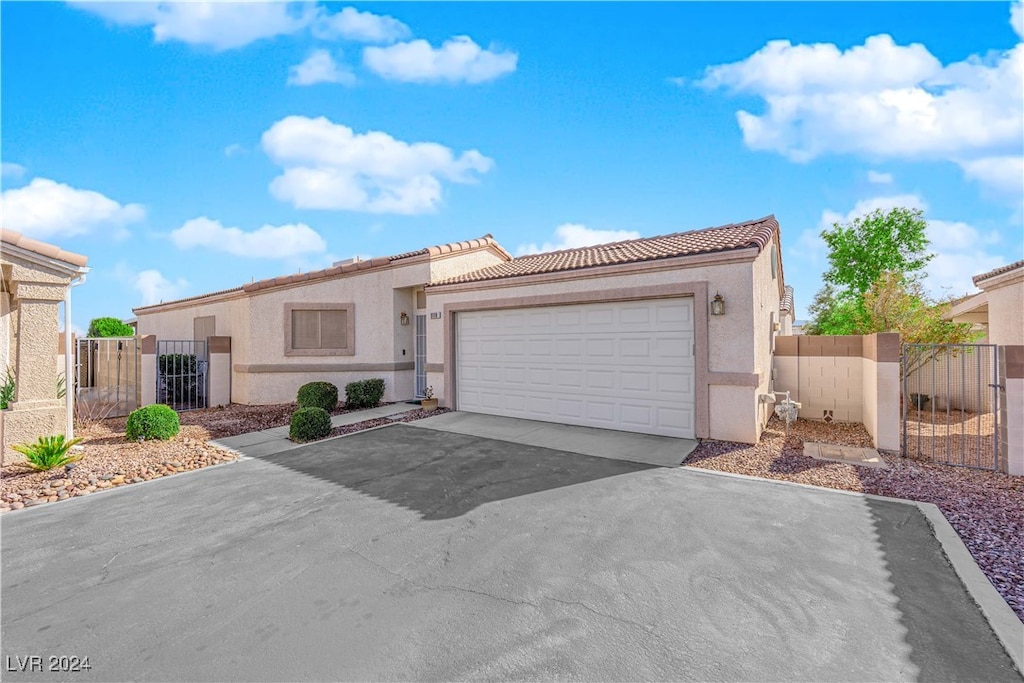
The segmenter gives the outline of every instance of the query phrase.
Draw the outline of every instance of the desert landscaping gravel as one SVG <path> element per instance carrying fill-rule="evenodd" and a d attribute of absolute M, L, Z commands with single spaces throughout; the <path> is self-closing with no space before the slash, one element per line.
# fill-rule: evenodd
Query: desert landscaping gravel
<path fill-rule="evenodd" d="M 84 455 L 69 472 L 63 467 L 45 472 L 36 472 L 16 464 L 5 464 L 0 470 L 0 513 L 64 500 L 108 489 L 151 480 L 187 471 L 234 461 L 237 454 L 208 444 L 209 440 L 287 425 L 298 406 L 292 403 L 263 406 L 236 405 L 178 413 L 182 429 L 177 436 L 167 441 L 151 440 L 142 442 L 130 441 L 125 436 L 126 417 L 110 418 L 76 426 L 76 436 L 84 438 L 78 449 Z M 332 436 L 358 431 L 394 421 L 384 419 L 367 421 L 335 429 Z M 402 421 L 409 421 L 435 414 L 417 410 L 403 416 Z M 339 407 L 332 414 L 337 415 L 352 412 Z"/>
<path fill-rule="evenodd" d="M 982 570 L 1017 615 L 1024 621 L 1024 478 L 991 471 L 957 467 L 901 457 L 894 453 L 882 452 L 888 470 L 812 459 L 803 455 L 803 441 L 865 447 L 871 447 L 871 438 L 862 425 L 799 420 L 790 425 L 788 441 L 784 435 L 784 426 L 773 417 L 757 445 L 715 441 L 704 441 L 685 462 L 687 466 L 932 503 L 937 506 L 960 536 Z"/>

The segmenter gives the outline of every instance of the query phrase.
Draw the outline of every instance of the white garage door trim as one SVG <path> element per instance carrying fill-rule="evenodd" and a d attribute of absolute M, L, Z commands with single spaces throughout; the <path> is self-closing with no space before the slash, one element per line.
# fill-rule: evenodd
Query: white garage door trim
<path fill-rule="evenodd" d="M 692 296 L 582 304 L 456 312 L 455 319 L 455 360 L 457 408 L 464 411 L 677 437 L 695 438 L 694 304 Z"/>

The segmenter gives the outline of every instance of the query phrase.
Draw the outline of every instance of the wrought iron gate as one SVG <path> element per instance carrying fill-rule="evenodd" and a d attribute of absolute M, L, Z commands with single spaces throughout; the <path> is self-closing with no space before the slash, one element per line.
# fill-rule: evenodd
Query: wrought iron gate
<path fill-rule="evenodd" d="M 901 365 L 902 391 L 902 455 L 949 465 L 986 469 L 999 469 L 999 379 L 997 346 L 988 344 L 904 344 Z"/>
<path fill-rule="evenodd" d="M 74 375 L 75 409 L 77 419 L 83 421 L 91 421 L 111 417 L 125 416 L 140 406 L 141 394 L 141 349 L 138 337 L 118 337 L 114 338 L 78 338 L 75 345 Z"/>
<path fill-rule="evenodd" d="M 180 340 L 157 340 L 156 402 L 166 404 L 178 411 L 196 410 L 207 407 L 208 389 L 208 348 L 207 341 Z"/>

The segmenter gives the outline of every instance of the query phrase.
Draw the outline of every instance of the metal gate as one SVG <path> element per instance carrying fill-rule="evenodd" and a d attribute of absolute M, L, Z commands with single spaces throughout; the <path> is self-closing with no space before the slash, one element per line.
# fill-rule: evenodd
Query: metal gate
<path fill-rule="evenodd" d="M 414 361 L 415 387 L 415 394 L 416 398 L 423 397 L 427 387 L 426 364 L 426 343 L 427 339 L 426 330 L 426 315 L 415 315 L 415 324 Z"/>
<path fill-rule="evenodd" d="M 904 344 L 901 365 L 902 391 L 902 452 L 904 456 L 950 465 L 987 469 L 999 469 L 999 382 L 997 346 L 988 344 Z"/>
<path fill-rule="evenodd" d="M 156 402 L 168 405 L 178 411 L 196 410 L 207 407 L 208 389 L 208 348 L 207 341 L 182 340 L 157 340 Z"/>
<path fill-rule="evenodd" d="M 138 337 L 119 337 L 115 338 L 79 338 L 75 343 L 74 376 L 75 408 L 76 418 L 82 421 L 93 421 L 111 417 L 124 416 L 139 407 L 141 398 L 141 349 Z"/>

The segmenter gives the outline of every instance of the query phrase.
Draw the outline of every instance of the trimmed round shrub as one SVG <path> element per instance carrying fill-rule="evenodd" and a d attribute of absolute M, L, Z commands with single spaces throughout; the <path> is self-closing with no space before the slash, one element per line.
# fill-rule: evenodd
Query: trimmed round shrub
<path fill-rule="evenodd" d="M 328 382 L 318 381 L 305 384 L 298 389 L 297 402 L 300 408 L 317 407 L 329 412 L 333 411 L 337 406 L 339 398 L 338 387 Z"/>
<path fill-rule="evenodd" d="M 289 436 L 292 441 L 303 442 L 319 440 L 327 437 L 331 430 L 331 418 L 327 411 L 319 407 L 307 407 L 299 409 L 292 414 Z"/>
<path fill-rule="evenodd" d="M 351 409 L 368 408 L 377 406 L 383 398 L 385 387 L 384 378 L 375 378 L 348 383 L 345 388 L 346 398 L 346 408 Z"/>
<path fill-rule="evenodd" d="M 155 404 L 142 407 L 130 413 L 126 423 L 126 437 L 131 440 L 146 439 L 152 439 L 167 440 L 177 435 L 180 429 L 179 415 L 167 405 Z"/>

